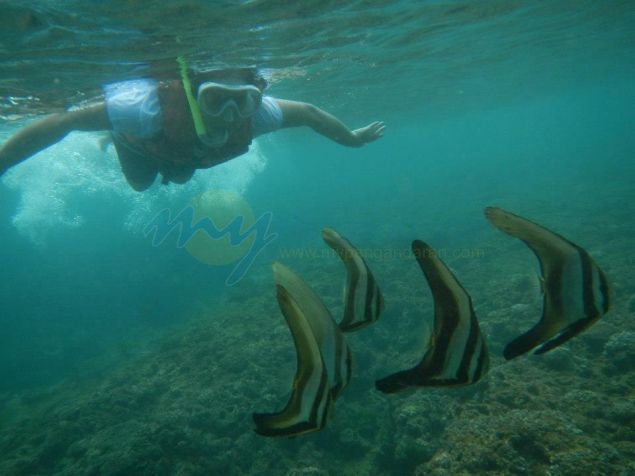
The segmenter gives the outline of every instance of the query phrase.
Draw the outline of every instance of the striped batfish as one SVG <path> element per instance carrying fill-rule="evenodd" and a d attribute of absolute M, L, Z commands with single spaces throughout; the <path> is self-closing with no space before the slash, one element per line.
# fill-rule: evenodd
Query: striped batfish
<path fill-rule="evenodd" d="M 429 341 L 428 348 L 420 363 L 413 368 L 390 375 L 376 382 L 376 388 L 385 393 L 392 393 L 418 386 L 445 386 L 468 385 L 476 382 L 486 374 L 489 368 L 489 358 L 485 340 L 481 333 L 472 305 L 471 298 L 430 246 L 416 239 L 412 244 L 412 250 L 427 280 L 434 299 L 434 329 Z"/>
<path fill-rule="evenodd" d="M 347 272 L 346 284 L 344 290 L 344 314 L 339 326 L 344 332 L 359 330 L 376 321 L 379 317 L 384 308 L 384 301 L 379 288 L 372 274 L 360 253 L 351 243 L 332 228 L 323 228 L 322 235 L 325 243 L 336 252 L 345 265 Z"/>
<path fill-rule="evenodd" d="M 256 425 L 256 432 L 265 436 L 285 436 L 290 437 L 321 430 L 332 416 L 333 400 L 325 367 L 322 360 L 318 345 L 308 322 L 297 303 L 284 287 L 277 286 L 277 297 L 282 312 L 292 333 L 297 355 L 297 369 L 294 377 L 291 395 L 285 408 L 280 413 L 253 413 L 253 419 Z"/>
<path fill-rule="evenodd" d="M 534 252 L 540 264 L 543 293 L 543 312 L 540 321 L 527 332 L 509 343 L 504 350 L 504 357 L 508 360 L 523 354 L 540 345 L 535 354 L 541 354 L 558 346 L 572 338 L 590 326 L 609 310 L 609 287 L 606 275 L 594 262 L 587 251 L 563 237 L 537 224 L 499 208 L 489 207 L 485 209 L 486 218 L 500 230 L 521 240 Z"/>
<path fill-rule="evenodd" d="M 297 368 L 290 399 L 282 412 L 275 414 L 265 414 L 255 413 L 253 417 L 256 424 L 256 432 L 266 436 L 294 436 L 320 430 L 326 425 L 332 413 L 334 402 L 348 383 L 351 375 L 351 351 L 342 333 L 321 300 L 303 280 L 288 268 L 279 263 L 274 263 L 274 274 L 279 304 L 292 333 L 297 353 Z"/>

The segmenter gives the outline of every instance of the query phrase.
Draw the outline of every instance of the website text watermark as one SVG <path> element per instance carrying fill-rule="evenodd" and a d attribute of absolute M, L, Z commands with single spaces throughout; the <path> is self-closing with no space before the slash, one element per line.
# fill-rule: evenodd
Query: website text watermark
<path fill-rule="evenodd" d="M 279 257 L 283 259 L 334 259 L 338 261 L 344 261 L 354 256 L 348 251 L 344 256 L 340 256 L 335 250 L 328 248 L 321 249 L 313 248 L 281 248 L 279 251 Z M 358 248 L 357 251 L 364 260 L 371 261 L 375 261 L 418 258 L 420 253 L 409 248 Z M 436 257 L 442 260 L 451 258 L 458 259 L 479 259 L 485 257 L 485 250 L 480 248 L 437 248 L 424 251 L 429 257 Z"/>

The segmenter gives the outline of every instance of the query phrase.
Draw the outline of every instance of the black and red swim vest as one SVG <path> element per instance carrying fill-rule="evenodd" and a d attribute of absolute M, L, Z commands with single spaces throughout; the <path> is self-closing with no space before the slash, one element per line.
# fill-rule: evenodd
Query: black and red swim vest
<path fill-rule="evenodd" d="M 140 138 L 129 134 L 119 133 L 113 135 L 117 152 L 121 159 L 137 159 L 141 157 L 147 161 L 156 162 L 159 170 L 166 168 L 180 167 L 195 169 L 208 168 L 234 158 L 247 152 L 252 140 L 251 118 L 247 118 L 239 129 L 231 132 L 226 143 L 219 147 L 214 148 L 204 145 L 198 138 L 183 84 L 180 80 L 172 80 L 158 83 L 158 95 L 163 118 L 163 126 L 161 131 L 151 138 Z"/>

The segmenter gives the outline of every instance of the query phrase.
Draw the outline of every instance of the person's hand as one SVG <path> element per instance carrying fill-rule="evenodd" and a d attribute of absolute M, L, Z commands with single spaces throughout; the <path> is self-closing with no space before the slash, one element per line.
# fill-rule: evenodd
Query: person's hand
<path fill-rule="evenodd" d="M 383 136 L 385 129 L 385 124 L 381 121 L 376 121 L 366 126 L 355 130 L 354 129 L 353 133 L 359 141 L 359 147 L 367 143 L 374 141 L 379 138 Z"/>

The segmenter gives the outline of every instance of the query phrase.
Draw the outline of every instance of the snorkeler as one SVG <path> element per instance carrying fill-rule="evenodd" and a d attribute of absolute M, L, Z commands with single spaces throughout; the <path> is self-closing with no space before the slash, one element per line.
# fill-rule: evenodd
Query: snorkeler
<path fill-rule="evenodd" d="M 246 153 L 253 138 L 283 128 L 308 126 L 318 133 L 345 146 L 358 147 L 382 137 L 385 127 L 384 123 L 377 121 L 356 130 L 350 130 L 336 117 L 309 103 L 279 99 L 262 94 L 267 84 L 254 68 L 244 68 L 227 71 L 194 72 L 181 63 L 181 78 L 176 80 L 133 79 L 104 86 L 104 100 L 94 105 L 66 112 L 53 114 L 24 127 L 5 142 L 0 148 L 0 175 L 13 166 L 61 140 L 71 131 L 110 131 L 122 170 L 129 184 L 137 191 L 144 191 L 153 184 L 158 174 L 162 175 L 162 183 L 185 183 L 193 176 L 196 170 L 208 168 Z"/>

